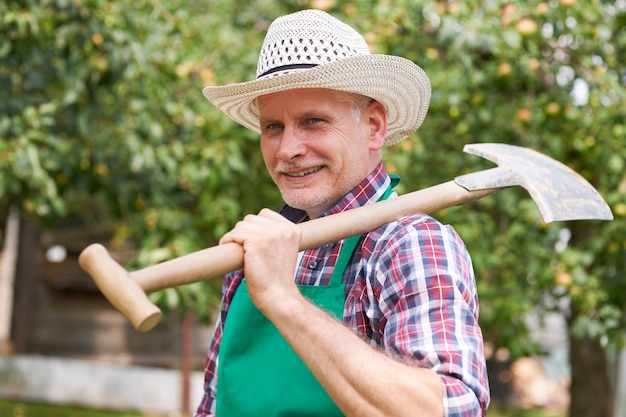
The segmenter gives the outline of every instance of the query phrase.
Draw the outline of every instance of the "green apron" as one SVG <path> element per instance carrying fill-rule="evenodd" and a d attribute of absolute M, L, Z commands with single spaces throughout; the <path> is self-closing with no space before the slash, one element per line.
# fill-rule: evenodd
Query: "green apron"
<path fill-rule="evenodd" d="M 250 298 L 244 278 L 233 297 L 224 326 L 219 355 L 216 412 L 217 417 L 260 416 L 339 416 L 343 415 L 304 363 L 295 353 L 276 328 L 254 305 Z M 345 287 L 343 275 L 361 238 L 359 234 L 345 240 L 328 285 L 322 286 L 298 285 L 300 292 L 313 303 L 342 321 L 345 298 Z M 391 184 L 380 200 L 387 199 L 399 179 L 393 175 Z"/>

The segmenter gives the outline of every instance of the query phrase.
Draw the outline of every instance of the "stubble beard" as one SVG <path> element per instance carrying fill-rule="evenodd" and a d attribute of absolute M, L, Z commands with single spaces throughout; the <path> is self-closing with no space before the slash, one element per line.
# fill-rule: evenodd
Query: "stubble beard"
<path fill-rule="evenodd" d="M 306 211 L 323 209 L 323 213 L 334 206 L 362 180 L 357 172 L 353 171 L 349 171 L 349 173 L 342 178 L 335 177 L 333 185 L 326 182 L 322 185 L 319 185 L 313 189 L 307 188 L 294 188 L 288 185 L 282 185 L 278 182 L 275 176 L 274 181 L 277 185 L 283 199 L 286 204 L 294 208 Z"/>

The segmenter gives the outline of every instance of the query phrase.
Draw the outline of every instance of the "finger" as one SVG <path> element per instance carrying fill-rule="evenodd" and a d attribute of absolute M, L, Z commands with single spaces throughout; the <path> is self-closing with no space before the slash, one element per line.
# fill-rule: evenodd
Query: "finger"
<path fill-rule="evenodd" d="M 250 214 L 246 215 L 243 219 L 236 223 L 234 227 L 220 238 L 219 243 L 222 244 L 232 242 L 243 244 L 243 241 L 252 236 L 259 234 L 265 233 L 269 230 L 274 230 L 271 224 L 276 224 L 276 221 L 281 221 L 286 220 L 283 216 L 268 209 L 261 211 L 259 215 Z"/>
<path fill-rule="evenodd" d="M 292 223 L 282 215 L 270 209 L 266 208 L 264 208 L 259 212 L 258 217 L 269 219 L 277 220 L 278 221 L 284 222 L 286 221 Z"/>

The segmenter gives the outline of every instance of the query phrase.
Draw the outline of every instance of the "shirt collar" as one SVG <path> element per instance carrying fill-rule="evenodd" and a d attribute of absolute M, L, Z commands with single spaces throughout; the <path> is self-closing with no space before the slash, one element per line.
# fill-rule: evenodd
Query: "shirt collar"
<path fill-rule="evenodd" d="M 341 212 L 362 206 L 371 202 L 376 202 L 383 194 L 390 183 L 390 179 L 382 163 L 383 162 L 379 162 L 375 169 L 355 187 L 348 193 L 333 207 L 321 216 L 322 217 Z M 297 209 L 285 204 L 280 211 L 283 216 L 295 223 L 298 223 L 309 220 L 308 216 L 304 210 Z"/>

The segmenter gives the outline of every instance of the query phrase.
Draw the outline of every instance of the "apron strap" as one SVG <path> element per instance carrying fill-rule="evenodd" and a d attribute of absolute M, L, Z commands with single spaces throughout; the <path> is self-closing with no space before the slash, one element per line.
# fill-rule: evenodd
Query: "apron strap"
<path fill-rule="evenodd" d="M 355 235 L 344 240 L 336 263 L 328 285 L 337 285 L 342 284 L 344 272 L 353 256 L 354 252 L 362 237 L 362 235 Z M 391 194 L 394 188 L 400 181 L 400 177 L 394 174 L 390 175 L 391 180 L 390 184 L 378 201 L 386 200 Z"/>

